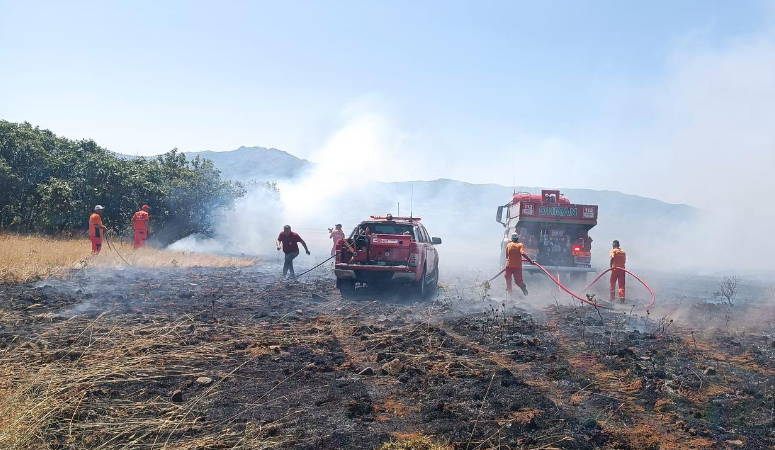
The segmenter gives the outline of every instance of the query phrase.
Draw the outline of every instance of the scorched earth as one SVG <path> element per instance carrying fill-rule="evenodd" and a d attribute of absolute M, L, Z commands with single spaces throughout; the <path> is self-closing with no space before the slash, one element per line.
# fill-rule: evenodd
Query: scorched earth
<path fill-rule="evenodd" d="M 766 325 L 735 328 L 734 319 L 755 313 L 740 305 L 733 312 L 716 304 L 663 302 L 661 311 L 607 310 L 574 304 L 547 285 L 531 288 L 530 303 L 506 303 L 491 294 L 503 287 L 476 283 L 477 276 L 467 272 L 448 277 L 435 300 L 421 301 L 401 290 L 382 292 L 365 290 L 355 298 L 343 300 L 334 287 L 333 277 L 325 271 L 293 283 L 278 279 L 278 267 L 263 265 L 245 269 L 85 269 L 65 279 L 0 287 L 0 449 L 229 449 L 233 448 L 372 449 L 417 438 L 454 449 L 605 449 L 772 448 L 775 443 L 775 338 Z M 775 314 L 759 305 L 755 315 Z M 672 320 L 680 313 L 692 319 Z"/>

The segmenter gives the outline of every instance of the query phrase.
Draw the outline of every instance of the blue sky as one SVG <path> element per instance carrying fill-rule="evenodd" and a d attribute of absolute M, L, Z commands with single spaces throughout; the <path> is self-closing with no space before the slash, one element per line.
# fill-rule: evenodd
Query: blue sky
<path fill-rule="evenodd" d="M 149 155 L 176 147 L 186 151 L 233 149 L 241 145 L 275 147 L 309 159 L 350 159 L 365 151 L 377 169 L 368 174 L 382 180 L 453 178 L 475 182 L 613 189 L 708 207 L 695 196 L 717 188 L 713 181 L 726 174 L 728 183 L 747 183 L 752 168 L 773 162 L 770 109 L 775 79 L 771 4 L 757 1 L 560 1 L 550 2 L 482 1 L 224 2 L 180 1 L 25 2 L 0 0 L 0 119 L 27 121 L 71 138 L 89 137 L 113 151 Z M 713 147 L 720 142 L 736 145 L 743 156 L 722 164 L 729 146 Z M 707 168 L 687 176 L 687 164 L 712 159 Z M 737 124 L 731 131 L 717 124 Z"/>

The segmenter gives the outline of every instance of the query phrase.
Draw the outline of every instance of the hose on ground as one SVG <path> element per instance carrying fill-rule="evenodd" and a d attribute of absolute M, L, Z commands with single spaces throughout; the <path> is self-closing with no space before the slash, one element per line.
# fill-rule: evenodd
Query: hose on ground
<path fill-rule="evenodd" d="M 108 238 L 108 234 L 106 232 L 104 235 L 105 240 L 108 245 L 109 248 L 116 253 L 123 262 L 129 266 L 132 266 L 122 255 L 117 249 L 113 246 Z"/>
<path fill-rule="evenodd" d="M 611 309 L 611 307 L 603 304 L 591 301 L 587 298 L 582 297 L 570 290 L 557 279 L 548 272 L 542 265 L 535 261 L 523 260 L 529 262 L 537 267 L 562 290 L 574 298 L 584 303 L 598 308 Z M 624 268 L 610 268 L 600 274 L 582 290 L 582 293 L 586 291 L 606 274 L 615 270 L 621 270 L 635 278 L 639 282 L 648 290 L 651 296 L 651 301 L 644 309 L 650 309 L 656 302 L 656 296 L 652 288 L 642 279 L 630 271 Z M 316 269 L 337 256 L 341 252 L 337 251 L 334 255 L 302 273 L 291 278 L 296 279 Z M 505 272 L 505 268 L 488 280 L 488 283 L 493 281 Z"/>
<path fill-rule="evenodd" d="M 321 266 L 335 257 L 341 252 L 337 251 L 336 250 L 335 254 L 315 266 L 300 274 L 296 275 L 293 277 L 290 278 L 292 279 L 296 279 L 312 271 Z"/>
<path fill-rule="evenodd" d="M 628 270 L 624 268 L 610 268 L 600 274 L 590 283 L 584 288 L 582 292 L 586 291 L 606 274 L 615 270 L 623 271 L 633 277 L 643 285 L 649 292 L 652 297 L 650 303 L 643 309 L 649 309 L 655 304 L 656 300 L 656 296 L 654 292 L 650 286 L 643 280 L 635 274 Z"/>
<path fill-rule="evenodd" d="M 584 303 L 598 308 L 611 309 L 612 307 L 600 303 L 594 302 L 582 297 L 571 291 L 566 287 L 557 279 L 553 276 L 540 264 L 534 261 L 528 261 L 537 267 L 548 277 L 562 290 L 576 299 Z M 636 275 L 628 270 L 623 268 L 610 268 L 600 274 L 582 290 L 582 293 L 586 291 L 606 274 L 614 270 L 620 270 L 632 276 L 644 286 L 648 290 L 651 295 L 651 301 L 644 309 L 649 309 L 656 303 L 656 296 L 653 290 L 646 282 Z M 488 281 L 489 282 L 493 281 L 506 270 L 504 269 Z"/>

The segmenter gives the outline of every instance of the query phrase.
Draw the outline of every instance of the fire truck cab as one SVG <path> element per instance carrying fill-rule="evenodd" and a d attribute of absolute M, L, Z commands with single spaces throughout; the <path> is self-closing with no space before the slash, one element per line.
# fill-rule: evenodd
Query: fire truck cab
<path fill-rule="evenodd" d="M 557 190 L 542 190 L 541 195 L 530 194 L 525 192 L 515 192 L 511 201 L 497 209 L 496 221 L 504 226 L 504 232 L 501 247 L 501 263 L 505 266 L 505 248 L 514 233 L 518 234 L 527 254 L 546 268 L 559 273 L 569 273 L 572 280 L 584 280 L 588 272 L 595 271 L 591 266 L 591 253 L 592 239 L 589 235 L 589 230 L 597 224 L 598 205 L 589 205 L 573 204 Z M 527 272 L 538 272 L 538 268 L 524 261 L 523 269 Z"/>

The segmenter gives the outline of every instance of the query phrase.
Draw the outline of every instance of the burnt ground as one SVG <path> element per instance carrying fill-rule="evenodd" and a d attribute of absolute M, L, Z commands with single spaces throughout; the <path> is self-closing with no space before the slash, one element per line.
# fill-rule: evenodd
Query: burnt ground
<path fill-rule="evenodd" d="M 287 282 L 277 279 L 275 266 L 268 269 L 110 270 L 80 272 L 67 279 L 27 285 L 0 285 L 0 448 L 134 449 L 199 448 L 374 449 L 389 441 L 420 434 L 457 449 L 658 449 L 775 448 L 775 338 L 765 322 L 737 329 L 730 317 L 770 314 L 771 310 L 730 309 L 706 303 L 680 305 L 681 323 L 676 302 L 659 311 L 595 310 L 531 289 L 531 298 L 553 298 L 537 308 L 491 300 L 488 288 L 460 290 L 460 277 L 431 301 L 418 301 L 401 290 L 388 293 L 365 291 L 353 299 L 341 299 L 330 276 Z"/>

